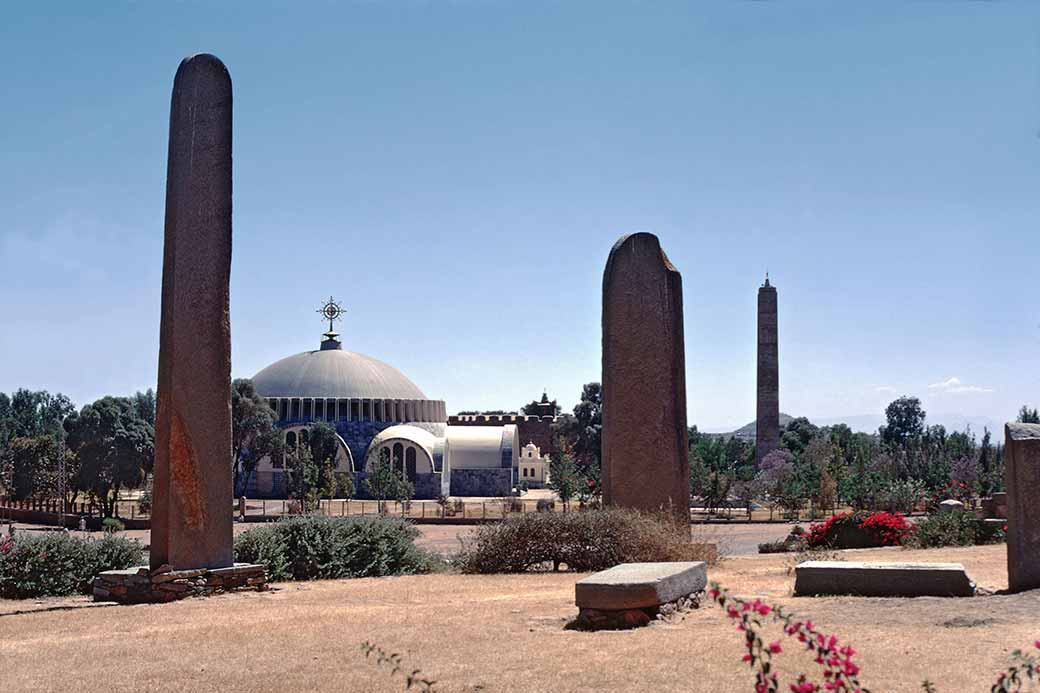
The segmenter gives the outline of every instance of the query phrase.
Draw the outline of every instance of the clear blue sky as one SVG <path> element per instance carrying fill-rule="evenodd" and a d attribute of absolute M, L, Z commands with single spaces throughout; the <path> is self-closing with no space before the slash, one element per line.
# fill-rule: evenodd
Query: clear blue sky
<path fill-rule="evenodd" d="M 780 292 L 781 410 L 820 418 L 876 413 L 897 394 L 918 394 L 929 411 L 1009 419 L 1021 404 L 1040 402 L 1040 239 L 1040 2 L 567 3 L 465 2 L 265 3 L 17 3 L 5 6 L 0 32 L 0 389 L 41 388 L 68 393 L 79 405 L 105 394 L 126 394 L 155 384 L 169 97 L 175 68 L 184 55 L 208 50 L 226 61 L 234 82 L 234 256 L 232 274 L 233 371 L 247 377 L 275 359 L 317 346 L 323 327 L 314 311 L 330 293 L 346 305 L 345 345 L 398 367 L 450 409 L 517 408 L 546 389 L 570 408 L 583 382 L 600 379 L 600 288 L 605 257 L 618 235 L 636 231 L 655 232 L 684 276 L 689 420 L 707 429 L 741 425 L 754 417 L 755 294 L 767 268 Z"/>

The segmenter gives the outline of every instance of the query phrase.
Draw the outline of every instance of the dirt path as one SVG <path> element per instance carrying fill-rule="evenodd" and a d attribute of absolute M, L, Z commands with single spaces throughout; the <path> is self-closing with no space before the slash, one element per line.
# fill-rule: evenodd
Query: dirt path
<path fill-rule="evenodd" d="M 717 608 L 702 608 L 676 624 L 615 633 L 579 633 L 562 628 L 574 616 L 573 587 L 578 575 L 465 576 L 441 575 L 285 584 L 268 593 L 244 593 L 166 605 L 94 606 L 86 598 L 0 603 L 0 691 L 105 690 L 118 691 L 161 690 L 282 691 L 286 689 L 342 691 L 401 691 L 404 684 L 361 654 L 360 643 L 367 640 L 402 655 L 406 668 L 418 668 L 439 682 L 438 691 L 583 691 L 587 690 L 748 691 L 751 679 L 740 661 L 741 639 Z M 952 599 L 793 598 L 783 555 L 732 558 L 710 572 L 738 594 L 763 596 L 788 606 L 861 649 L 862 681 L 875 691 L 916 691 L 925 677 L 947 692 L 985 691 L 1014 648 L 1029 647 L 1040 635 L 1040 590 L 1019 595 Z M 925 551 L 869 550 L 849 554 L 859 560 L 917 560 L 962 562 L 981 585 L 997 590 L 1006 586 L 1004 546 Z M 791 646 L 778 660 L 784 680 L 810 663 Z M 782 637 L 775 625 L 768 636 Z"/>

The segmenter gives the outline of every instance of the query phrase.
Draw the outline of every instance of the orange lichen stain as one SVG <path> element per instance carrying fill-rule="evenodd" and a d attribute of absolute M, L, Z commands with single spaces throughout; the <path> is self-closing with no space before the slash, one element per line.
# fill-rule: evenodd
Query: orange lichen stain
<path fill-rule="evenodd" d="M 187 430 L 177 412 L 172 412 L 170 418 L 169 456 L 171 485 L 178 501 L 178 505 L 182 513 L 181 522 L 192 531 L 200 531 L 204 529 L 206 519 L 201 500 L 202 490 L 198 470 L 198 461 Z"/>

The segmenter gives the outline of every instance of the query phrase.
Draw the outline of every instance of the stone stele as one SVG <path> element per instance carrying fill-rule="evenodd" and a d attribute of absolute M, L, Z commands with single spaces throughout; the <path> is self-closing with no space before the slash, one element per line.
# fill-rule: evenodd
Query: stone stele
<path fill-rule="evenodd" d="M 1007 423 L 1005 429 L 1005 482 L 1007 493 L 1007 551 L 1009 590 L 1015 592 L 1040 588 L 1040 424 Z"/>
<path fill-rule="evenodd" d="M 610 253 L 603 278 L 602 349 L 603 426 L 602 431 L 602 480 L 605 503 L 648 511 L 669 511 L 681 522 L 689 523 L 689 478 L 682 293 L 682 279 L 661 248 L 657 237 L 646 232 L 621 237 Z"/>
<path fill-rule="evenodd" d="M 232 241 L 232 87 L 228 70 L 217 57 L 200 53 L 183 60 L 176 74 L 171 100 L 163 266 L 154 481 L 150 560 L 153 569 L 167 564 L 175 570 L 232 567 L 232 513 L 229 287 Z"/>
<path fill-rule="evenodd" d="M 631 563 L 621 564 L 581 579 L 575 584 L 575 604 L 582 609 L 594 609 L 602 611 L 616 611 L 649 608 L 672 602 L 703 590 L 707 581 L 706 564 L 702 562 L 657 562 L 653 563 Z"/>
<path fill-rule="evenodd" d="M 833 595 L 846 595 L 880 597 L 911 597 L 928 596 L 951 597 L 968 597 L 974 595 L 975 587 L 962 565 L 955 563 L 877 563 L 830 561 L 807 561 L 796 565 L 794 596 Z"/>

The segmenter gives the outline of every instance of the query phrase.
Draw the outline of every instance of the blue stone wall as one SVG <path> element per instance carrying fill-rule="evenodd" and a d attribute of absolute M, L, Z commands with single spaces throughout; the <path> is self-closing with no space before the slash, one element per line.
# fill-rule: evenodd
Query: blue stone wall
<path fill-rule="evenodd" d="M 451 470 L 450 483 L 450 496 L 505 496 L 511 494 L 512 484 L 512 469 L 497 468 L 499 469 L 465 469 Z"/>

